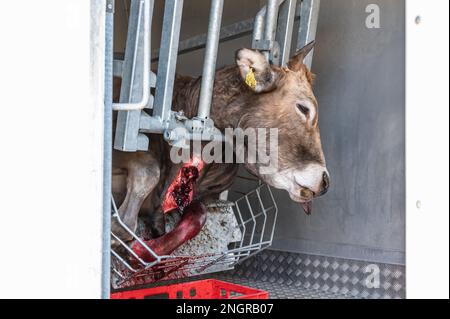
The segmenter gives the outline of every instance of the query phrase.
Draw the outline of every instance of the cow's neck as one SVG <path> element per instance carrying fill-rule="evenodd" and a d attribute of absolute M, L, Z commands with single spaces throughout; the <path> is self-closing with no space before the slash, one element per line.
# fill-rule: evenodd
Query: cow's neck
<path fill-rule="evenodd" d="M 229 127 L 236 128 L 244 112 L 244 107 L 249 104 L 249 99 L 253 98 L 254 94 L 246 87 L 241 78 L 237 67 L 227 67 L 216 72 L 216 75 L 210 116 L 214 121 L 216 127 L 221 130 Z M 195 79 L 184 77 L 177 77 L 174 94 L 174 109 L 178 111 L 183 110 L 187 117 L 191 118 L 197 115 L 198 103 L 201 82 L 201 78 Z"/>

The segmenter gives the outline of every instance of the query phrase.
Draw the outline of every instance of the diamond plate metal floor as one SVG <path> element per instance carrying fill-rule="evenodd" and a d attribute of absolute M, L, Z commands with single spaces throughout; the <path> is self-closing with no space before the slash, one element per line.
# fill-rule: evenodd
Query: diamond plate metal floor
<path fill-rule="evenodd" d="M 405 299 L 405 267 L 400 265 L 374 264 L 363 261 L 321 256 L 266 250 L 236 266 L 234 270 L 224 272 L 208 274 L 169 281 L 163 281 L 140 288 L 205 279 L 216 279 L 265 290 L 269 292 L 271 299 Z M 379 287 L 367 287 L 367 266 L 378 268 Z"/>
<path fill-rule="evenodd" d="M 302 289 L 307 292 L 321 292 L 321 296 L 346 296 L 361 299 L 405 299 L 405 266 L 393 265 L 356 260 L 295 253 L 266 250 L 244 261 L 232 270 L 225 273 L 229 280 L 240 280 L 244 278 L 254 282 L 275 283 L 281 287 L 286 287 L 292 293 Z"/>
<path fill-rule="evenodd" d="M 214 274 L 208 277 L 229 282 L 250 287 L 264 290 L 269 292 L 269 298 L 272 299 L 354 299 L 354 297 L 346 295 L 312 289 L 307 289 L 301 286 L 287 285 L 285 283 L 269 282 L 239 278 L 221 273 L 217 274 Z"/>

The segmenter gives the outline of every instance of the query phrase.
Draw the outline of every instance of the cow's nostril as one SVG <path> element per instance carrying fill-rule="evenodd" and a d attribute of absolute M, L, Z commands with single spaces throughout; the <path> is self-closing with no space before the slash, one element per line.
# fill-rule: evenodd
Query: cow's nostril
<path fill-rule="evenodd" d="M 329 176 L 327 172 L 324 172 L 323 175 L 323 179 L 322 186 L 323 190 L 322 194 L 325 194 L 327 191 L 330 185 L 330 181 Z"/>

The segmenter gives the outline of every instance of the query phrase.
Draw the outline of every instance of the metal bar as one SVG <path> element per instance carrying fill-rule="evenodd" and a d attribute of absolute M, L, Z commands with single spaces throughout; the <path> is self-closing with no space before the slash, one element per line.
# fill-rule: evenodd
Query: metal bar
<path fill-rule="evenodd" d="M 262 246 L 267 245 L 271 245 L 271 242 L 267 241 L 257 244 L 254 244 L 246 246 L 244 247 L 246 248 L 238 248 L 227 251 L 228 254 L 239 254 L 243 252 L 244 251 L 249 251 L 257 249 Z"/>
<path fill-rule="evenodd" d="M 133 272 L 137 272 L 137 270 L 130 266 L 117 252 L 112 249 L 111 250 L 111 254 L 116 258 L 127 268 L 131 271 Z"/>
<path fill-rule="evenodd" d="M 241 222 L 240 226 L 242 226 L 241 239 L 240 243 L 240 247 L 242 247 L 243 244 L 246 231 L 246 226 L 245 226 L 239 206 L 238 201 L 236 201 L 235 204 L 235 206 L 237 210 L 237 214 Z"/>
<path fill-rule="evenodd" d="M 303 47 L 315 39 L 319 14 L 320 0 L 303 0 L 301 5 L 300 20 L 300 25 L 298 34 L 297 45 L 297 51 Z M 305 58 L 304 62 L 310 69 L 312 65 L 313 49 L 309 55 Z"/>
<path fill-rule="evenodd" d="M 250 240 L 250 245 L 253 244 L 253 240 L 256 228 L 256 220 L 254 216 L 252 208 L 248 197 L 246 197 L 246 201 L 249 209 L 250 215 L 251 213 L 251 218 L 253 222 L 253 225 Z"/>
<path fill-rule="evenodd" d="M 244 251 L 256 250 L 260 247 L 265 245 L 269 245 L 272 243 L 269 241 L 265 241 L 255 244 L 250 244 L 242 248 L 232 249 L 225 252 L 211 254 L 206 256 L 202 256 L 201 260 L 198 256 L 170 256 L 172 255 L 165 256 L 161 256 L 161 265 L 177 261 L 177 259 L 187 259 L 200 260 L 198 261 L 205 260 L 207 261 L 212 259 L 217 258 L 217 256 L 227 255 L 231 258 L 238 256 L 243 253 L 246 254 Z"/>
<path fill-rule="evenodd" d="M 260 41 L 262 39 L 264 31 L 265 7 L 263 7 L 258 14 L 256 19 L 253 18 L 242 21 L 223 27 L 220 32 L 220 38 L 219 42 L 221 43 L 251 34 L 256 30 L 260 30 L 256 35 Z M 179 42 L 178 56 L 197 50 L 205 48 L 207 39 L 207 33 L 197 35 Z M 155 62 L 159 60 L 159 49 L 152 50 L 152 62 Z M 301 5 L 297 4 L 295 11 L 295 21 L 298 21 L 300 16 L 300 9 Z M 257 19 L 262 27 L 255 27 L 255 20 Z M 252 38 L 255 39 L 255 35 L 254 32 Z M 119 72 L 120 68 L 116 71 Z"/>
<path fill-rule="evenodd" d="M 167 58 L 159 60 L 157 80 L 156 86 L 155 101 L 153 116 L 159 116 L 163 122 L 169 119 L 171 108 L 174 83 L 177 57 L 180 31 L 183 5 L 183 0 L 174 0 L 172 1 L 166 1 L 165 6 L 161 44 L 160 52 L 160 56 Z"/>
<path fill-rule="evenodd" d="M 222 17 L 224 0 L 212 0 L 211 5 L 211 9 L 209 21 L 207 45 L 206 46 L 205 56 L 201 86 L 198 111 L 198 118 L 203 119 L 209 118 L 216 68 L 216 64 L 219 41 L 220 30 Z"/>
<path fill-rule="evenodd" d="M 110 271 L 111 265 L 110 261 L 111 247 L 110 235 L 111 223 L 111 204 L 112 166 L 112 113 L 113 85 L 112 81 L 113 73 L 113 43 L 114 21 L 114 12 L 115 0 L 106 0 L 105 31 L 105 66 L 104 119 L 103 172 L 103 205 L 102 228 L 102 299 L 109 299 L 111 283 L 110 282 Z"/>
<path fill-rule="evenodd" d="M 253 38 L 253 44 L 256 41 L 262 40 L 264 33 L 264 29 L 265 25 L 264 24 L 266 13 L 266 6 L 265 6 L 258 12 L 256 16 L 254 21 Z"/>
<path fill-rule="evenodd" d="M 229 25 L 221 28 L 219 41 L 220 43 L 238 38 L 252 33 L 254 23 L 254 19 L 252 18 Z M 197 50 L 202 49 L 206 47 L 207 37 L 207 33 L 203 33 L 184 40 L 179 43 L 178 55 L 185 54 Z M 152 52 L 152 62 L 155 62 L 159 60 L 159 49 L 157 49 Z"/>
<path fill-rule="evenodd" d="M 125 279 L 124 275 L 117 270 L 118 269 L 112 268 L 112 271 L 116 274 L 122 279 Z"/>
<path fill-rule="evenodd" d="M 268 0 L 267 9 L 266 20 L 265 22 L 264 39 L 270 41 L 275 39 L 275 35 L 277 23 L 278 15 L 279 3 L 280 5 L 279 0 Z"/>
<path fill-rule="evenodd" d="M 243 264 L 241 263 L 247 260 L 252 257 L 252 256 L 256 254 L 254 253 L 250 253 L 249 255 L 243 258 L 239 259 L 238 264 Z M 257 252 L 259 253 L 265 250 L 270 247 L 271 243 L 266 246 L 267 247 L 262 247 L 258 248 Z"/>
<path fill-rule="evenodd" d="M 153 134 L 164 134 L 165 141 L 170 141 L 180 139 L 192 140 L 215 141 L 222 141 L 224 137 L 218 129 L 214 129 L 209 132 L 202 133 L 196 133 L 192 132 L 192 128 L 186 121 L 185 123 L 174 121 L 167 121 L 163 122 L 160 117 L 153 117 L 143 112 L 140 119 L 140 132 L 144 133 Z M 176 129 L 181 129 L 178 134 L 184 133 L 183 135 L 177 136 L 172 136 L 172 134 L 176 134 Z"/>
<path fill-rule="evenodd" d="M 255 219 L 261 216 L 266 216 L 266 212 L 267 212 L 274 208 L 272 205 L 271 207 L 270 207 L 267 209 L 263 209 L 263 211 L 255 215 Z M 249 219 L 245 221 L 244 220 L 244 224 L 246 224 L 252 221 L 253 220 Z"/>
<path fill-rule="evenodd" d="M 140 258 L 125 242 L 112 232 L 111 233 L 111 234 L 114 238 L 116 240 L 137 260 L 145 267 L 148 264 Z"/>
<path fill-rule="evenodd" d="M 114 59 L 113 62 L 113 76 L 122 78 L 123 76 L 123 65 L 124 63 L 123 58 L 121 59 Z M 151 71 L 150 74 L 150 88 L 154 88 L 156 85 L 156 74 Z M 154 104 L 150 101 L 149 100 L 148 106 L 152 105 Z M 150 100 L 152 97 L 152 95 L 150 95 Z"/>
<path fill-rule="evenodd" d="M 264 39 L 267 43 L 271 44 L 275 40 L 275 36 L 277 23 L 279 6 L 281 2 L 278 0 L 268 0 L 266 13 L 265 20 Z M 270 51 L 274 48 L 272 47 L 267 51 L 262 52 L 268 60 L 272 56 Z"/>
<path fill-rule="evenodd" d="M 266 230 L 267 214 L 274 206 L 268 207 L 270 208 L 265 208 L 259 190 L 257 190 L 256 193 L 258 196 L 259 204 L 261 205 L 263 216 L 264 214 L 264 220 L 261 232 L 261 240 L 262 242 L 264 238 L 264 234 Z"/>
<path fill-rule="evenodd" d="M 264 220 L 261 232 L 260 242 L 262 242 L 264 238 L 266 224 L 267 218 L 267 214 L 266 214 L 270 209 L 271 208 L 267 209 L 265 208 L 261 198 L 259 190 L 257 190 L 257 194 L 258 200 L 262 209 L 262 212 L 261 212 L 264 216 Z M 257 218 L 256 215 L 255 218 Z"/>
<path fill-rule="evenodd" d="M 252 48 L 261 51 L 270 62 L 274 64 L 279 64 L 279 45 L 275 40 L 275 36 L 277 28 L 278 13 L 280 5 L 286 0 L 268 0 L 267 5 L 260 10 L 256 16 L 254 26 Z"/>
<path fill-rule="evenodd" d="M 293 30 L 296 14 L 297 0 L 287 0 L 283 2 L 280 8 L 279 18 L 276 39 L 280 46 L 280 66 L 286 66 L 289 61 L 290 57 L 291 46 L 292 40 Z"/>
<path fill-rule="evenodd" d="M 138 32 L 136 32 L 136 37 L 134 50 L 133 69 L 134 70 L 136 66 L 140 34 L 141 24 L 143 24 L 143 68 L 142 95 L 141 100 L 137 102 L 119 103 L 113 103 L 113 109 L 117 111 L 123 111 L 142 110 L 147 106 L 150 98 L 150 77 L 151 67 L 150 63 L 151 55 L 150 45 L 151 13 L 151 7 L 150 0 L 140 0 L 139 7 L 138 24 Z M 141 20 L 143 15 L 143 21 Z M 143 12 L 143 14 L 139 13 Z"/>
<path fill-rule="evenodd" d="M 122 78 L 123 74 L 123 60 L 119 60 L 115 59 L 113 62 L 113 75 L 114 77 L 118 77 Z"/>
<path fill-rule="evenodd" d="M 116 218 L 120 225 L 122 227 L 131 235 L 136 239 L 136 241 L 144 247 L 158 262 L 161 260 L 161 257 L 157 255 L 154 251 L 145 244 L 145 242 L 136 235 L 121 219 L 119 215 L 117 207 L 112 195 L 111 196 L 112 200 L 112 204 L 114 212 L 113 217 Z M 114 237 L 115 235 L 111 233 Z M 153 261 L 152 263 L 149 264 L 153 264 Z M 145 264 L 148 265 L 148 263 Z"/>
<path fill-rule="evenodd" d="M 203 260 L 200 260 L 199 257 L 193 258 L 180 258 L 180 260 L 176 260 L 176 262 L 168 264 L 163 262 L 157 266 L 157 270 L 151 270 L 145 274 L 157 273 L 167 269 L 171 269 L 176 268 L 176 271 L 182 270 L 185 274 L 186 271 L 195 271 L 198 273 L 203 273 L 209 267 L 218 265 L 234 263 L 238 261 L 237 260 L 241 255 L 232 256 L 222 255 L 217 255 L 212 258 Z M 195 264 L 189 263 L 189 262 L 195 259 Z M 242 254 L 242 256 L 248 256 L 248 254 Z"/>
<path fill-rule="evenodd" d="M 150 93 L 150 87 L 144 87 L 145 83 L 144 78 L 150 79 L 150 72 L 144 72 L 144 67 L 137 67 L 138 63 L 142 64 L 149 62 L 148 59 L 144 59 L 144 51 L 150 52 L 150 32 L 144 36 L 144 28 L 150 29 L 151 20 L 154 3 L 154 0 L 145 0 L 144 7 L 142 0 L 131 0 L 130 17 L 128 27 L 127 40 L 124 60 L 122 66 L 122 80 L 120 96 L 120 103 L 126 104 L 141 100 L 144 91 Z M 121 151 L 128 151 L 133 152 L 139 150 L 147 151 L 149 142 L 147 136 L 139 133 L 139 126 L 141 110 L 135 110 L 131 111 L 118 111 L 114 144 L 114 148 Z M 140 23 L 147 18 L 147 23 Z"/>
<path fill-rule="evenodd" d="M 272 229 L 269 241 L 272 242 L 274 234 L 275 228 L 278 212 L 278 208 L 272 192 L 270 186 L 267 186 L 267 188 L 274 206 L 275 207 L 274 212 L 274 216 Z"/>

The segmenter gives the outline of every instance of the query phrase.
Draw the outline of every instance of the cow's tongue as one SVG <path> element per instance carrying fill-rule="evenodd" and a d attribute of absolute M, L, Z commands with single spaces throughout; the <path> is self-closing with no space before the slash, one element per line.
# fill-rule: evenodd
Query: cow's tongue
<path fill-rule="evenodd" d="M 307 215 L 311 215 L 312 211 L 312 201 L 308 201 L 310 202 L 301 203 L 302 207 L 304 211 Z"/>

